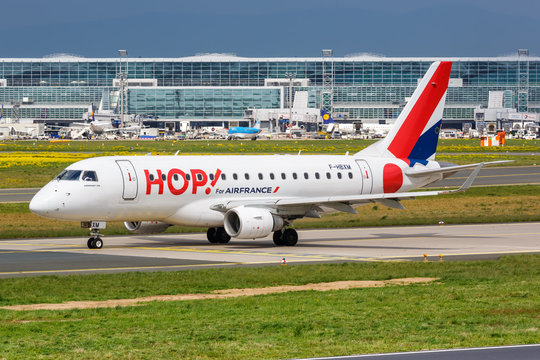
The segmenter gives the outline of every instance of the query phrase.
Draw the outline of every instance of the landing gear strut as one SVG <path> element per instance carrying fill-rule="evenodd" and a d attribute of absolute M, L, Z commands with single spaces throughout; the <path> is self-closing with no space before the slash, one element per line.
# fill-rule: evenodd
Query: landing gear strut
<path fill-rule="evenodd" d="M 225 244 L 229 242 L 231 238 L 227 233 L 224 228 L 225 227 L 213 227 L 208 229 L 207 234 L 207 238 L 210 243 L 216 243 Z"/>
<path fill-rule="evenodd" d="M 90 232 L 91 237 L 88 240 L 87 245 L 89 249 L 101 249 L 103 246 L 103 241 L 100 236 L 99 229 L 91 229 Z"/>
<path fill-rule="evenodd" d="M 274 244 L 277 246 L 295 246 L 297 243 L 298 239 L 298 235 L 295 229 L 291 228 L 287 228 L 285 229 L 279 230 L 275 232 L 274 231 L 273 238 Z"/>

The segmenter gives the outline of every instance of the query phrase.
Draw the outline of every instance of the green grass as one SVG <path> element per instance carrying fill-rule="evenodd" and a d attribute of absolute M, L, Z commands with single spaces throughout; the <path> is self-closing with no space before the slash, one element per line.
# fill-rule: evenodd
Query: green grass
<path fill-rule="evenodd" d="M 372 204 L 357 207 L 359 214 L 336 213 L 324 215 L 321 219 L 303 219 L 294 222 L 297 229 L 376 226 L 436 224 L 442 220 L 447 224 L 540 221 L 540 185 L 474 187 L 462 193 L 432 197 L 421 197 L 416 200 L 407 200 L 402 202 L 406 209 L 402 211 L 389 208 L 379 204 Z M 87 237 L 89 230 L 80 228 L 80 222 L 52 220 L 40 217 L 31 213 L 26 203 L 0 204 L 0 238 L 19 238 L 73 236 Z M 102 231 L 106 235 L 118 235 L 129 234 L 122 223 L 118 222 L 107 223 L 107 229 Z M 166 232 L 197 232 L 206 231 L 206 228 L 199 228 L 172 226 Z"/>
<path fill-rule="evenodd" d="M 342 280 L 371 280 L 418 276 L 440 278 L 437 284 L 319 292 L 309 291 L 232 299 L 153 303 L 135 307 L 87 310 L 14 312 L 0 309 L 0 355 L 10 359 L 43 358 L 68 359 L 101 359 L 105 358 L 156 359 L 179 358 L 202 359 L 237 359 L 306 357 L 464 347 L 537 343 L 540 335 L 540 256 L 536 255 L 507 256 L 497 261 L 408 263 L 359 263 L 219 269 L 177 272 L 22 278 L 0 280 L 0 305 L 13 304 L 138 297 L 143 295 L 206 292 L 217 289 L 254 287 Z"/>

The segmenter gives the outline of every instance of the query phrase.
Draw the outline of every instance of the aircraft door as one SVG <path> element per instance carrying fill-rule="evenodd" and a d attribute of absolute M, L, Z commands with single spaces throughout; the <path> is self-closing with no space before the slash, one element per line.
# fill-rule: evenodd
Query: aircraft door
<path fill-rule="evenodd" d="M 362 189 L 362 194 L 370 194 L 372 191 L 373 183 L 371 170 L 368 164 L 365 160 L 356 160 L 357 163 L 360 169 L 362 176 L 362 180 L 363 184 Z"/>
<path fill-rule="evenodd" d="M 123 180 L 123 194 L 122 196 L 124 200 L 133 200 L 137 197 L 138 189 L 138 183 L 136 174 L 134 168 L 132 164 L 129 160 L 116 160 L 117 164 L 120 168 Z"/>

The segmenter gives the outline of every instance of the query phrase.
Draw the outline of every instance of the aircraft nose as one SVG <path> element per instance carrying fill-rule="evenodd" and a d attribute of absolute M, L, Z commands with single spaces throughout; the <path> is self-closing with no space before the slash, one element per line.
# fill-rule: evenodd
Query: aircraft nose
<path fill-rule="evenodd" d="M 47 205 L 46 201 L 43 201 L 43 197 L 36 194 L 32 199 L 30 202 L 29 207 L 30 211 L 38 215 L 45 215 L 48 211 Z"/>
<path fill-rule="evenodd" d="M 47 195 L 43 188 L 35 195 L 30 202 L 29 207 L 30 211 L 38 215 L 46 217 L 50 217 L 51 213 L 56 210 L 59 210 L 54 208 L 52 199 Z"/>

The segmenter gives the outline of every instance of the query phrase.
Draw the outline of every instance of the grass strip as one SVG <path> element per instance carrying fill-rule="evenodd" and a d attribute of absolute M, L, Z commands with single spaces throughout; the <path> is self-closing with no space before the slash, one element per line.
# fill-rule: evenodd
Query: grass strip
<path fill-rule="evenodd" d="M 441 279 L 435 284 L 340 290 L 324 292 L 305 291 L 249 297 L 172 302 L 153 302 L 141 306 L 77 310 L 16 312 L 0 309 L 0 354 L 9 359 L 43 358 L 71 359 L 94 358 L 166 359 L 171 358 L 216 359 L 291 358 L 465 347 L 536 343 L 540 335 L 540 255 L 520 255 L 504 257 L 497 261 L 389 263 L 356 263 L 248 268 L 236 268 L 160 273 L 141 273 L 5 279 L 0 280 L 0 304 L 12 304 L 135 297 L 146 295 L 207 292 L 218 289 L 305 284 L 312 282 L 377 279 L 383 280 L 404 277 L 436 277 Z"/>

